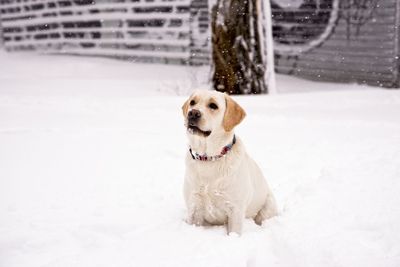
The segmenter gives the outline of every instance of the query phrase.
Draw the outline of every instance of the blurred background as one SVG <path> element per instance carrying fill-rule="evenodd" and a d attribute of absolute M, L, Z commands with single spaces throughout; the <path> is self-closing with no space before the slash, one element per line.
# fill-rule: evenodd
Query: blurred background
<path fill-rule="evenodd" d="M 210 11 L 217 1 L 195 0 L 83 0 L 46 1 L 25 0 L 0 0 L 0 43 L 7 52 L 35 51 L 39 52 L 119 58 L 134 61 L 198 66 L 211 64 L 211 15 Z M 352 82 L 396 89 L 400 86 L 399 70 L 400 40 L 399 36 L 400 9 L 398 0 L 271 0 L 275 61 L 275 68 L 278 73 L 287 74 L 318 81 Z"/>

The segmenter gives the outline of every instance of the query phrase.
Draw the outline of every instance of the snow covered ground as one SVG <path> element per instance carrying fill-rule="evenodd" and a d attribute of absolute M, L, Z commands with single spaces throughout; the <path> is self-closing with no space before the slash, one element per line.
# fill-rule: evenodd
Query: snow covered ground
<path fill-rule="evenodd" d="M 248 116 L 237 130 L 251 154 L 262 168 L 276 196 L 281 214 L 260 227 L 247 220 L 241 238 L 226 237 L 224 227 L 201 228 L 190 226 L 183 221 L 185 214 L 182 190 L 186 141 L 180 108 L 187 94 L 207 76 L 207 70 L 188 69 L 184 67 L 137 64 L 106 59 L 8 54 L 0 53 L 0 267 L 140 266 L 216 266 L 224 267 L 249 266 L 345 266 L 400 267 L 400 91 L 377 89 L 353 85 L 316 83 L 278 75 L 278 95 L 236 97 L 237 101 L 247 110 Z"/>

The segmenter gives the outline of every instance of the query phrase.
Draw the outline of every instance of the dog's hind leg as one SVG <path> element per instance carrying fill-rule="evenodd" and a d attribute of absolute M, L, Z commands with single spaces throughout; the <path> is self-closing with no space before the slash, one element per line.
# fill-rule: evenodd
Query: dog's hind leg
<path fill-rule="evenodd" d="M 267 199 L 265 203 L 262 207 L 261 209 L 254 218 L 255 223 L 258 225 L 262 225 L 262 223 L 263 221 L 275 216 L 278 215 L 276 202 L 274 197 L 272 194 L 268 194 Z"/>

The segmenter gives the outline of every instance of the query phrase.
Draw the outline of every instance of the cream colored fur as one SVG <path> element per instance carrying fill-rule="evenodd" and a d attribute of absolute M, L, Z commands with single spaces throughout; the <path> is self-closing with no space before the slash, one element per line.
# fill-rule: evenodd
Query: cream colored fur
<path fill-rule="evenodd" d="M 216 161 L 202 161 L 194 160 L 188 151 L 186 158 L 186 169 L 184 183 L 184 196 L 188 212 L 187 223 L 198 225 L 219 225 L 226 224 L 228 234 L 233 233 L 241 234 L 244 217 L 253 219 L 257 224 L 261 225 L 262 221 L 276 215 L 277 209 L 274 197 L 261 171 L 255 162 L 247 153 L 241 140 L 236 136 L 237 142 L 226 156 Z M 228 95 L 214 91 L 198 90 L 185 103 L 182 108 L 186 127 L 188 114 L 193 109 L 200 111 L 201 117 L 197 126 L 204 131 L 212 131 L 208 137 L 188 131 L 189 145 L 194 152 L 211 156 L 220 154 L 222 148 L 233 141 L 234 128 L 245 116 L 244 110 Z M 211 102 L 219 106 L 216 110 L 209 108 Z"/>

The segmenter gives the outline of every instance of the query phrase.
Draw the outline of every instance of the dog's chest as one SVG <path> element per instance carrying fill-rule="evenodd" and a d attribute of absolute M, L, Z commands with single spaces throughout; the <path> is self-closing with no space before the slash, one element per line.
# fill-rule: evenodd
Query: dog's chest
<path fill-rule="evenodd" d="M 213 181 L 215 182 L 200 181 L 197 185 L 194 191 L 198 203 L 196 203 L 197 207 L 201 209 L 205 220 L 210 223 L 215 224 L 222 224 L 226 221 L 227 215 L 227 210 L 229 209 L 230 203 L 224 182 L 220 180 Z"/>

